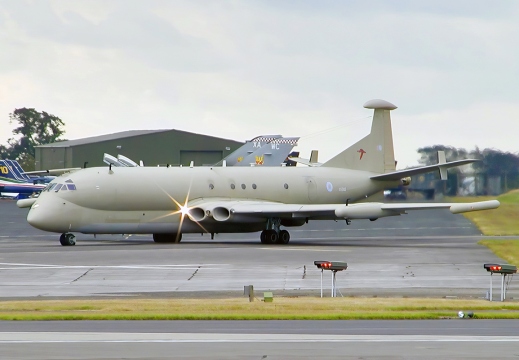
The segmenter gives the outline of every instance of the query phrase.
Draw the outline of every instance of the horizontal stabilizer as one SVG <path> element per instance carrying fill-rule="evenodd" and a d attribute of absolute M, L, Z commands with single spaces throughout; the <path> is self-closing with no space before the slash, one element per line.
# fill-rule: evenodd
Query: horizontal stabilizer
<path fill-rule="evenodd" d="M 446 169 L 459 166 L 468 164 L 479 161 L 481 161 L 477 159 L 467 159 L 463 160 L 459 160 L 446 163 L 442 164 L 437 164 L 426 166 L 409 169 L 406 169 L 383 174 L 377 175 L 371 177 L 372 180 L 389 181 L 400 180 L 401 178 L 420 174 L 430 172 L 436 170 Z"/>

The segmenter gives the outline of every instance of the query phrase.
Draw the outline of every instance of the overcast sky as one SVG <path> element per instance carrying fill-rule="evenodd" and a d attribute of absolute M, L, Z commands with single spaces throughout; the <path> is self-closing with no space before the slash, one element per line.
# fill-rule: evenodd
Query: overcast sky
<path fill-rule="evenodd" d="M 399 168 L 418 164 L 418 147 L 440 144 L 472 149 L 476 146 L 514 152 L 519 152 L 519 1 L 307 1 L 219 1 L 121 0 L 47 1 L 0 0 L 0 143 L 5 144 L 15 125 L 9 123 L 9 115 L 15 108 L 30 107 L 56 115 L 65 122 L 66 138 L 73 139 L 135 129 L 176 129 L 244 141 L 262 133 L 302 137 L 297 148 L 307 158 L 311 149 L 318 149 L 321 162 L 326 160 L 369 133 L 372 110 L 362 108 L 365 101 L 376 98 L 384 99 L 400 107 L 392 113 L 395 153 Z"/>

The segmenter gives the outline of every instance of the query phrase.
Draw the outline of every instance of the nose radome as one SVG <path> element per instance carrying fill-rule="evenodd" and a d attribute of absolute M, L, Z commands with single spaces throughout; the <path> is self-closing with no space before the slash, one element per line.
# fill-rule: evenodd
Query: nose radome
<path fill-rule="evenodd" d="M 41 215 L 43 215 L 43 211 L 41 211 L 39 204 L 35 203 L 31 208 L 28 213 L 27 218 L 27 222 L 32 226 L 39 229 L 44 230 L 45 218 L 46 217 Z"/>
<path fill-rule="evenodd" d="M 53 212 L 47 209 L 36 202 L 31 208 L 27 216 L 27 222 L 32 226 L 38 229 L 46 231 L 56 231 L 53 226 L 52 221 L 53 223 Z"/>

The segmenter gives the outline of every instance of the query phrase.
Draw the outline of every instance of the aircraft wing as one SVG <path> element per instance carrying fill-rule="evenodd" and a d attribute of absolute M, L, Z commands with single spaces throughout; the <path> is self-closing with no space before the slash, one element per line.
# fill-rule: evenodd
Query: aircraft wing
<path fill-rule="evenodd" d="M 65 168 L 61 169 L 55 169 L 43 170 L 33 171 L 23 172 L 23 174 L 32 175 L 45 175 L 43 174 L 50 175 L 60 175 L 66 173 L 71 172 L 82 169 L 80 168 Z"/>
<path fill-rule="evenodd" d="M 274 202 L 262 201 L 222 199 L 217 200 L 201 199 L 189 203 L 189 217 L 197 221 L 202 221 L 212 217 L 215 221 L 232 222 L 233 218 L 252 217 L 265 219 L 274 217 L 285 218 L 334 219 L 375 219 L 382 217 L 404 214 L 409 210 L 444 209 L 448 209 L 454 214 L 473 211 L 495 209 L 500 205 L 499 201 L 494 200 L 466 203 L 384 203 L 372 202 L 348 204 L 286 204 Z"/>
<path fill-rule="evenodd" d="M 434 170 L 439 170 L 442 172 L 449 168 L 469 164 L 474 162 L 481 161 L 476 159 L 466 159 L 444 163 L 440 163 L 432 165 L 409 169 L 406 169 L 384 174 L 372 176 L 371 179 L 374 180 L 388 181 L 395 180 L 399 180 L 404 177 L 407 177 L 424 173 L 430 172 Z"/>

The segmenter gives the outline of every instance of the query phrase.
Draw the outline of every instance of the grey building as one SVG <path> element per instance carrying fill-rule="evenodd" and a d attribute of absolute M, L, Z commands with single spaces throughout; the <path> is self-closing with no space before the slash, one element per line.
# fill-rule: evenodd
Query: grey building
<path fill-rule="evenodd" d="M 121 154 L 137 162 L 142 160 L 145 166 L 189 165 L 192 160 L 196 166 L 214 164 L 244 144 L 233 140 L 220 138 L 172 129 L 167 130 L 133 130 L 110 134 L 37 146 L 35 153 L 35 170 L 77 167 L 83 167 L 86 162 L 88 167 L 101 166 L 107 165 L 103 162 L 103 154 L 107 153 L 114 156 Z"/>

